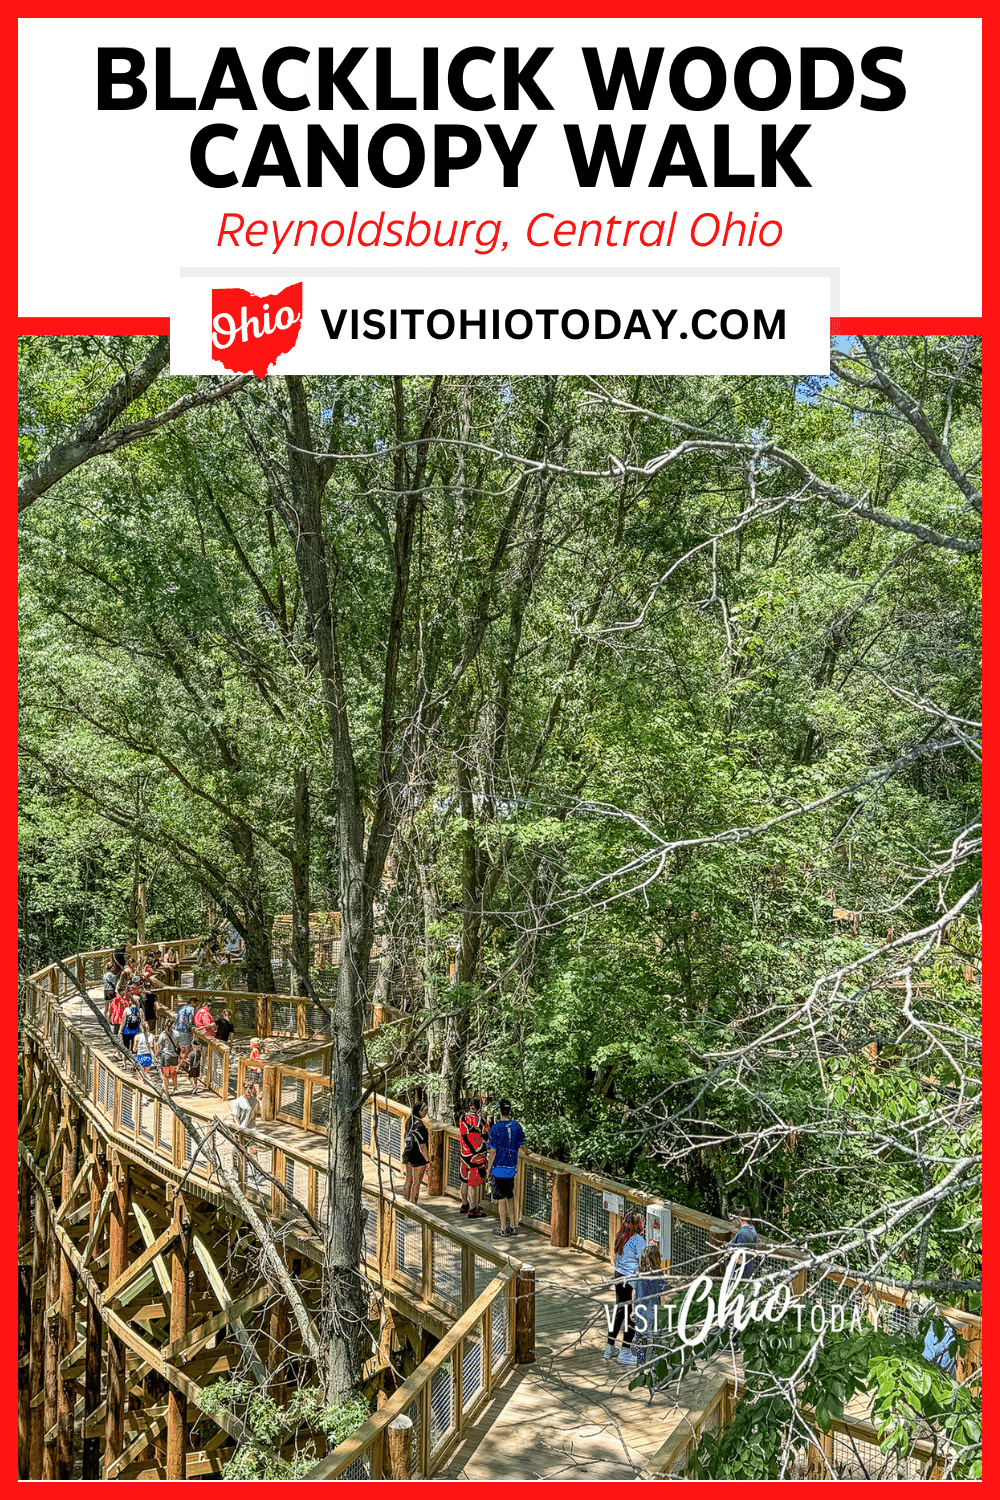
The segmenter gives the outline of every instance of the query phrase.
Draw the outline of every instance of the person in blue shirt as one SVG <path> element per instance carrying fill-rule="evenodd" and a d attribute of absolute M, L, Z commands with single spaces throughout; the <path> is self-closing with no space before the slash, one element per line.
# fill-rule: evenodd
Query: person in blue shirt
<path fill-rule="evenodd" d="M 938 1366 L 947 1373 L 954 1376 L 957 1366 L 957 1350 L 955 1334 L 946 1321 L 940 1338 L 935 1332 L 933 1321 L 927 1332 L 922 1352 L 925 1359 Z"/>
<path fill-rule="evenodd" d="M 518 1234 L 517 1219 L 517 1207 L 514 1197 L 514 1182 L 517 1169 L 518 1153 L 525 1140 L 524 1133 L 519 1123 L 512 1118 L 512 1103 L 506 1099 L 501 1099 L 498 1104 L 500 1117 L 491 1128 L 487 1142 L 487 1162 L 493 1185 L 493 1195 L 498 1204 L 499 1227 L 492 1232 L 499 1237 L 510 1237 Z"/>
<path fill-rule="evenodd" d="M 635 1366 L 638 1361 L 631 1348 L 636 1331 L 632 1311 L 634 1288 L 638 1275 L 640 1257 L 647 1243 L 643 1233 L 642 1215 L 635 1210 L 625 1213 L 614 1243 L 613 1260 L 615 1272 L 615 1308 L 613 1321 L 610 1325 L 603 1358 L 607 1360 L 614 1358 L 618 1335 L 624 1325 L 621 1351 L 618 1356 L 618 1363 Z"/>
<path fill-rule="evenodd" d="M 730 1253 L 727 1257 L 727 1262 L 742 1250 L 744 1254 L 743 1268 L 737 1280 L 750 1280 L 757 1272 L 760 1258 L 750 1253 L 757 1245 L 758 1238 L 756 1230 L 750 1219 L 748 1211 L 743 1207 L 734 1211 L 730 1216 L 730 1221 L 735 1227 L 737 1232 L 729 1243 Z"/>

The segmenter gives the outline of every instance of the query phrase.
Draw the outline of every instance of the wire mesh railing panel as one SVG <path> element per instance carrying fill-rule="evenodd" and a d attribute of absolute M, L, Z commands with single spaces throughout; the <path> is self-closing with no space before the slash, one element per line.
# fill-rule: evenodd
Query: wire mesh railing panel
<path fill-rule="evenodd" d="M 476 1255 L 474 1261 L 475 1287 L 475 1298 L 478 1298 L 497 1274 L 498 1268 L 495 1263 L 481 1256 Z"/>
<path fill-rule="evenodd" d="M 822 1305 L 828 1318 L 834 1308 L 846 1306 L 852 1289 L 827 1276 L 820 1270 L 812 1270 L 807 1277 L 807 1299 L 810 1305 Z M 857 1302 L 856 1295 L 853 1301 Z"/>
<path fill-rule="evenodd" d="M 681 1448 L 667 1472 L 672 1475 L 678 1475 L 683 1473 L 687 1466 L 692 1449 L 692 1445 L 689 1441 Z"/>
<path fill-rule="evenodd" d="M 349 1480 L 354 1481 L 371 1479 L 371 1458 L 370 1453 L 366 1452 L 353 1461 L 342 1473 L 337 1476 L 337 1480 Z"/>
<path fill-rule="evenodd" d="M 326 1036 L 330 1034 L 330 1018 L 328 1010 L 314 1003 L 309 1003 L 305 1008 L 306 1025 L 310 1031 Z"/>
<path fill-rule="evenodd" d="M 709 1248 L 708 1231 L 704 1226 L 681 1219 L 674 1214 L 672 1220 L 671 1249 L 671 1270 L 673 1274 L 686 1276 L 702 1270 Z"/>
<path fill-rule="evenodd" d="M 508 1357 L 510 1350 L 511 1301 L 514 1283 L 509 1281 L 503 1292 L 496 1297 L 491 1306 L 491 1369 L 495 1373 Z"/>
<path fill-rule="evenodd" d="M 433 1272 L 432 1289 L 437 1296 L 450 1303 L 457 1309 L 461 1307 L 462 1287 L 461 1260 L 461 1249 L 458 1244 L 441 1236 L 435 1236 L 433 1243 Z"/>
<path fill-rule="evenodd" d="M 106 1100 L 107 1086 L 109 1075 L 104 1065 L 99 1063 L 98 1067 L 97 1090 L 97 1099 L 98 1105 L 102 1110 L 106 1109 Z"/>
<path fill-rule="evenodd" d="M 473 1327 L 465 1337 L 462 1344 L 461 1381 L 462 1409 L 464 1413 L 468 1411 L 482 1392 L 485 1382 L 482 1324 L 480 1322 Z"/>
<path fill-rule="evenodd" d="M 213 1091 L 221 1093 L 224 1087 L 226 1059 L 223 1053 L 213 1050 L 211 1054 L 210 1071 L 210 1081 Z"/>
<path fill-rule="evenodd" d="M 449 1360 L 435 1371 L 431 1380 L 430 1411 L 430 1451 L 432 1455 L 454 1429 L 454 1385 L 451 1360 Z"/>
<path fill-rule="evenodd" d="M 361 1117 L 362 1145 L 364 1150 L 370 1151 L 372 1146 L 372 1133 L 373 1111 L 372 1106 L 368 1105 L 362 1108 Z"/>
<path fill-rule="evenodd" d="M 172 1148 L 173 1115 L 166 1106 L 160 1106 L 158 1118 L 157 1143 L 159 1147 L 168 1151 Z"/>
<path fill-rule="evenodd" d="M 156 1106 L 155 1101 L 147 1096 L 142 1095 L 140 1099 L 139 1124 L 139 1136 L 153 1142 L 155 1136 L 155 1124 Z"/>
<path fill-rule="evenodd" d="M 838 1480 L 871 1480 L 890 1481 L 920 1478 L 921 1466 L 918 1458 L 895 1453 L 883 1454 L 878 1446 L 854 1434 L 834 1431 L 832 1435 L 832 1448 L 831 1467 Z"/>
<path fill-rule="evenodd" d="M 386 1111 L 380 1111 L 378 1115 L 378 1126 L 377 1137 L 378 1147 L 381 1154 L 395 1160 L 401 1160 L 401 1143 L 402 1137 L 401 1122 L 399 1117 Z"/>
<path fill-rule="evenodd" d="M 309 1117 L 311 1123 L 314 1127 L 325 1128 L 329 1123 L 331 1117 L 333 1097 L 331 1088 L 327 1085 L 313 1084 L 312 1089 Z"/>
<path fill-rule="evenodd" d="M 418 1281 L 422 1280 L 423 1266 L 422 1231 L 419 1223 L 401 1214 L 396 1215 L 396 1268 L 398 1272 Z"/>
<path fill-rule="evenodd" d="M 362 1221 L 362 1254 L 374 1259 L 378 1255 L 379 1245 L 379 1208 L 380 1200 L 377 1195 L 362 1191 L 361 1199 Z"/>
<path fill-rule="evenodd" d="M 121 1123 L 123 1129 L 134 1132 L 135 1126 L 135 1089 L 123 1083 L 121 1091 L 122 1106 L 121 1113 Z"/>
<path fill-rule="evenodd" d="M 237 996 L 230 1001 L 233 1019 L 238 1031 L 253 1033 L 256 1029 L 257 1022 L 256 1011 L 256 1002 L 248 998 L 244 999 Z"/>
<path fill-rule="evenodd" d="M 453 1138 L 448 1138 L 447 1175 L 447 1183 L 449 1187 L 461 1188 L 461 1159 L 460 1142 Z"/>
<path fill-rule="evenodd" d="M 603 1193 L 584 1181 L 577 1184 L 575 1236 L 604 1248 L 609 1244 L 609 1230 L 610 1218 L 608 1212 L 603 1206 Z"/>
<path fill-rule="evenodd" d="M 255 1144 L 248 1149 L 245 1165 L 245 1191 L 260 1202 L 270 1205 L 271 1185 L 264 1172 L 273 1173 L 273 1150 L 269 1147 Z"/>
<path fill-rule="evenodd" d="M 524 1170 L 524 1199 L 523 1216 L 544 1223 L 551 1223 L 552 1210 L 553 1174 L 544 1169 L 526 1162 Z"/>
<path fill-rule="evenodd" d="M 272 1034 L 296 1035 L 296 1008 L 290 1004 L 270 1002 L 270 1021 Z"/>
<path fill-rule="evenodd" d="M 281 1074 L 281 1083 L 279 1112 L 301 1123 L 304 1117 L 305 1080 Z"/>
<path fill-rule="evenodd" d="M 413 1478 L 424 1477 L 421 1471 L 422 1449 L 422 1403 L 419 1395 L 407 1407 L 403 1415 L 409 1418 L 412 1424 L 411 1465 L 411 1472 Z"/>

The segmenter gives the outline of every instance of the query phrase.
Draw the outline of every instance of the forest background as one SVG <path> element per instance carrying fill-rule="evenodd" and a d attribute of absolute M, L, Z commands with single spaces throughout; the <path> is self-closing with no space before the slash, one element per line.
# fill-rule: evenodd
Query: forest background
<path fill-rule="evenodd" d="M 21 341 L 20 972 L 134 935 L 142 885 L 149 941 L 203 931 L 209 898 L 246 938 L 250 989 L 271 989 L 270 926 L 277 911 L 298 915 L 291 956 L 297 990 L 310 992 L 307 911 L 341 911 L 345 946 L 335 1016 L 349 1169 L 373 935 L 389 945 L 375 985 L 400 965 L 419 976 L 397 1094 L 423 1092 L 441 1118 L 470 1090 L 512 1097 L 532 1146 L 716 1214 L 746 1203 L 761 1229 L 974 1311 L 980 1306 L 979 1219 L 981 346 L 973 337 L 838 340 L 830 377 L 507 377 L 187 379 L 168 376 L 166 339 L 65 337 Z M 358 1247 L 330 1247 L 346 1278 Z M 330 1391 L 350 1389 L 350 1359 Z"/>

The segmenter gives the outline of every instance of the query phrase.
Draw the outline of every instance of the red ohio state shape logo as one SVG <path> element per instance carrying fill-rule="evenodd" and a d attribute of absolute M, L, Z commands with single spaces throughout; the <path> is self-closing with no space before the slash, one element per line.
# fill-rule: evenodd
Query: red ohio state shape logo
<path fill-rule="evenodd" d="M 261 380 L 278 358 L 296 344 L 302 320 L 302 283 L 298 282 L 277 293 L 260 297 L 238 288 L 212 289 L 212 357 L 233 372 L 252 373 Z"/>

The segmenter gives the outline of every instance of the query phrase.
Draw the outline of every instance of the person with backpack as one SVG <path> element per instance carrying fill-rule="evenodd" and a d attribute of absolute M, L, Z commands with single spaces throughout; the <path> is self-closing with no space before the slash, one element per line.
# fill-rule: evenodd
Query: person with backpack
<path fill-rule="evenodd" d="M 404 1135 L 402 1159 L 405 1168 L 404 1199 L 417 1204 L 421 1185 L 429 1160 L 427 1153 L 429 1134 L 424 1118 L 426 1114 L 426 1105 L 416 1102 L 407 1121 Z"/>
<path fill-rule="evenodd" d="M 633 1300 L 641 1255 L 647 1243 L 643 1233 L 642 1215 L 637 1211 L 632 1210 L 624 1214 L 614 1242 L 613 1259 L 615 1274 L 615 1311 L 610 1325 L 603 1357 L 607 1360 L 614 1359 L 618 1334 L 624 1329 L 622 1336 L 622 1348 L 618 1356 L 618 1363 L 634 1366 L 638 1361 L 631 1347 L 636 1331 L 633 1315 Z"/>
<path fill-rule="evenodd" d="M 479 1204 L 486 1168 L 486 1149 L 487 1123 L 481 1112 L 483 1101 L 478 1097 L 473 1097 L 459 1119 L 461 1190 L 461 1200 L 460 1213 L 467 1214 L 471 1220 L 485 1216 Z"/>
<path fill-rule="evenodd" d="M 493 1195 L 498 1204 L 499 1227 L 492 1231 L 496 1237 L 509 1237 L 518 1235 L 518 1217 L 514 1194 L 514 1188 L 519 1151 L 526 1141 L 521 1124 L 512 1118 L 512 1103 L 505 1098 L 497 1102 L 500 1117 L 492 1127 L 487 1140 L 487 1164 L 492 1179 Z"/>
<path fill-rule="evenodd" d="M 139 1006 L 135 1001 L 130 999 L 124 1014 L 121 1027 L 121 1040 L 129 1052 L 133 1052 L 136 1037 L 140 1030 L 142 1022 Z"/>
<path fill-rule="evenodd" d="M 185 1065 L 192 1043 L 192 1029 L 194 1017 L 194 1007 L 189 1003 L 185 1003 L 178 1010 L 173 1029 L 173 1038 L 179 1049 L 181 1066 Z"/>

